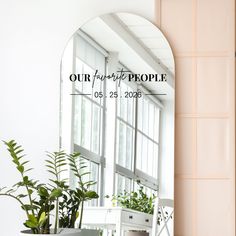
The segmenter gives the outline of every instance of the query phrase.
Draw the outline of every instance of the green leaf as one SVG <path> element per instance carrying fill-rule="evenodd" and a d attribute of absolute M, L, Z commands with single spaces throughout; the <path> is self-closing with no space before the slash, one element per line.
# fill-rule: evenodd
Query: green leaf
<path fill-rule="evenodd" d="M 33 223 L 37 224 L 38 222 L 37 218 L 33 215 L 31 213 L 28 217 L 28 220 Z"/>
<path fill-rule="evenodd" d="M 24 183 L 28 183 L 29 179 L 28 176 L 24 176 L 23 179 Z"/>
<path fill-rule="evenodd" d="M 30 169 L 25 170 L 25 173 L 30 171 L 34 169 L 32 168 L 28 168 Z"/>
<path fill-rule="evenodd" d="M 19 198 L 23 198 L 27 197 L 27 195 L 21 194 L 20 194 L 16 197 Z"/>
<path fill-rule="evenodd" d="M 41 196 L 45 197 L 49 196 L 49 194 L 46 188 L 42 187 L 40 187 L 38 191 L 38 194 Z"/>
<path fill-rule="evenodd" d="M 81 177 L 87 175 L 91 173 L 89 172 L 85 172 L 80 175 Z"/>
<path fill-rule="evenodd" d="M 85 193 L 85 197 L 89 199 L 94 199 L 99 197 L 97 193 L 94 191 L 89 191 Z"/>
<path fill-rule="evenodd" d="M 30 162 L 28 161 L 24 161 L 24 163 L 23 161 L 21 165 L 23 166 L 28 163 Z"/>
<path fill-rule="evenodd" d="M 31 189 L 28 190 L 28 191 L 30 195 L 33 194 L 33 190 Z"/>
<path fill-rule="evenodd" d="M 62 196 L 62 189 L 61 188 L 57 188 L 53 190 L 50 195 L 50 198 L 57 198 L 61 196 Z"/>
<path fill-rule="evenodd" d="M 32 229 L 35 228 L 39 227 L 38 226 L 38 225 L 28 220 L 25 222 L 25 226 Z"/>
<path fill-rule="evenodd" d="M 26 205 L 22 205 L 22 209 L 29 211 L 30 210 L 34 210 L 38 209 L 38 207 L 33 205 L 25 204 Z"/>
<path fill-rule="evenodd" d="M 49 160 L 44 160 L 49 164 L 54 165 L 54 163 L 53 162 Z"/>
<path fill-rule="evenodd" d="M 47 168 L 48 166 L 48 168 L 53 170 L 54 171 L 55 171 L 55 167 L 54 166 L 46 165 Z M 54 173 L 54 172 L 53 171 L 53 173 Z"/>
<path fill-rule="evenodd" d="M 56 176 L 56 175 L 53 171 L 49 170 L 47 170 L 48 172 Z"/>
<path fill-rule="evenodd" d="M 18 168 L 16 169 L 18 169 L 20 173 L 23 173 L 24 171 L 24 166 L 20 165 L 16 167 Z"/>
<path fill-rule="evenodd" d="M 40 226 L 44 224 L 44 223 L 47 219 L 46 214 L 47 213 L 43 212 L 42 213 L 40 216 L 39 220 L 39 224 Z"/>

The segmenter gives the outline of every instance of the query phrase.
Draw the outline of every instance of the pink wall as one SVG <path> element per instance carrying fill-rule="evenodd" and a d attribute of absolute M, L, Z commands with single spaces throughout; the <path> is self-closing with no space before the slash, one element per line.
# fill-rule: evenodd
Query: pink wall
<path fill-rule="evenodd" d="M 169 40 L 174 52 L 176 64 L 176 105 L 175 180 L 175 236 L 235 236 L 235 161 L 235 129 L 234 125 L 235 115 L 235 71 L 234 56 L 235 48 L 234 41 L 235 9 L 233 0 L 156 0 L 156 20 L 157 24 Z"/>

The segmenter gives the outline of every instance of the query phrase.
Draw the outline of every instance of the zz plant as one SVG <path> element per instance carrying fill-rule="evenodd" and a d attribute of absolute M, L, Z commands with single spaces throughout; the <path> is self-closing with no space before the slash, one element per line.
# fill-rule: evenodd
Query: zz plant
<path fill-rule="evenodd" d="M 84 160 L 80 157 L 79 159 L 80 153 L 75 153 L 68 156 L 69 164 L 73 173 L 78 180 L 76 188 L 72 190 L 68 189 L 63 195 L 64 200 L 60 204 L 60 209 L 61 217 L 59 221 L 60 227 L 73 228 L 75 227 L 75 222 L 79 217 L 79 229 L 81 228 L 83 215 L 84 205 L 85 202 L 94 199 L 96 199 L 100 196 L 94 191 L 90 190 L 91 186 L 95 185 L 97 183 L 88 179 L 91 172 L 86 171 L 87 167 Z M 78 211 L 80 207 L 80 212 Z"/>
<path fill-rule="evenodd" d="M 92 181 L 83 182 L 83 177 L 90 173 L 85 171 L 86 167 L 83 163 L 84 162 L 78 163 L 80 154 L 76 153 L 68 155 L 63 151 L 48 153 L 46 163 L 47 170 L 52 176 L 48 184 L 43 184 L 30 178 L 28 174 L 33 168 L 28 168 L 29 161 L 25 160 L 24 149 L 13 140 L 8 142 L 4 142 L 15 166 L 20 175 L 21 180 L 10 188 L 5 188 L 7 187 L 0 188 L 0 196 L 8 196 L 18 201 L 26 216 L 25 226 L 30 229 L 33 234 L 50 234 L 50 229 L 53 228 L 53 233 L 58 234 L 58 227 L 71 228 L 75 227 L 75 222 L 79 215 L 79 210 L 81 209 L 79 226 L 81 227 L 83 208 L 85 201 L 98 197 L 97 193 L 89 190 L 89 187 L 95 183 Z M 72 170 L 78 178 L 78 187 L 75 189 L 70 189 L 65 179 L 61 181 L 60 174 L 64 171 L 66 171 L 66 166 L 69 162 Z M 54 212 L 54 222 L 51 222 L 51 216 Z"/>
<path fill-rule="evenodd" d="M 8 142 L 4 142 L 12 158 L 12 161 L 15 165 L 21 177 L 21 181 L 17 183 L 10 189 L 5 188 L 1 188 L 0 195 L 3 196 L 8 196 L 15 199 L 20 203 L 21 207 L 25 212 L 27 219 L 24 224 L 28 229 L 29 227 L 34 234 L 48 234 L 50 227 L 50 212 L 54 209 L 56 200 L 62 195 L 62 189 L 57 186 L 46 186 L 45 184 L 41 184 L 37 181 L 32 180 L 28 175 L 28 172 L 33 169 L 27 167 L 28 161 L 24 161 L 24 151 L 21 146 L 17 144 L 14 140 Z M 17 194 L 18 190 L 20 192 L 23 187 L 25 190 L 25 194 Z"/>

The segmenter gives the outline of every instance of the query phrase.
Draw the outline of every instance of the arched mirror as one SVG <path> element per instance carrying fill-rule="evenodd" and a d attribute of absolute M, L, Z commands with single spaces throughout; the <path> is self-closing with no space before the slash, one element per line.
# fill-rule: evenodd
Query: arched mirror
<path fill-rule="evenodd" d="M 67 151 L 80 153 L 79 159 L 83 160 L 84 172 L 84 181 L 93 181 L 87 188 L 98 193 L 99 197 L 86 201 L 83 207 L 83 213 L 82 228 L 99 230 L 100 235 L 133 235 L 149 235 L 172 236 L 174 220 L 174 124 L 175 71 L 173 54 L 166 38 L 158 28 L 143 17 L 127 13 L 113 13 L 100 16 L 89 21 L 76 31 L 68 43 L 64 51 L 61 64 L 61 147 Z M 78 187 L 78 180 L 71 171 L 68 175 L 72 187 Z"/>

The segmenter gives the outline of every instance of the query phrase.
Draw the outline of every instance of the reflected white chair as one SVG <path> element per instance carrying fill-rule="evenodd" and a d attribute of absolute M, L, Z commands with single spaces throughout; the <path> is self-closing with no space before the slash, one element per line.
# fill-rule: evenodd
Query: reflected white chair
<path fill-rule="evenodd" d="M 170 233 L 169 227 L 168 226 L 168 222 L 172 217 L 174 213 L 174 201 L 170 199 L 161 199 L 157 197 L 155 203 L 153 219 L 152 228 L 152 236 L 161 236 L 161 234 L 163 231 L 165 229 L 168 236 L 172 236 Z M 162 212 L 161 213 L 161 216 L 163 220 L 163 225 L 159 228 L 157 223 L 158 219 L 158 211 Z M 172 208 L 171 209 L 171 210 L 168 214 L 168 216 L 165 216 L 164 207 Z"/>

